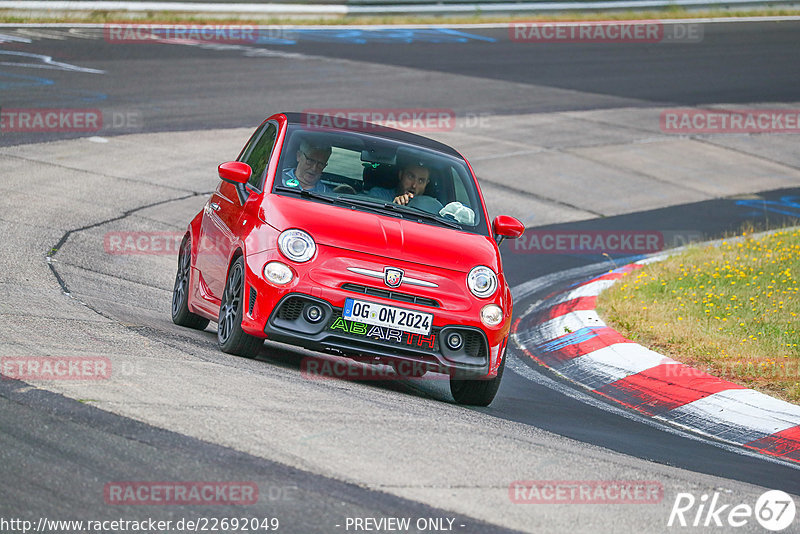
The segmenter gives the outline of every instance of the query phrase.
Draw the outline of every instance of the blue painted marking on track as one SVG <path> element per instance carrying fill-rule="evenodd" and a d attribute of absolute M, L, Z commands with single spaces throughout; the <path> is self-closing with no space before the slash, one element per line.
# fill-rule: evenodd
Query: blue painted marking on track
<path fill-rule="evenodd" d="M 740 200 L 736 201 L 736 205 L 744 207 L 752 208 L 755 210 L 747 213 L 746 216 L 755 217 L 763 217 L 769 212 L 796 217 L 800 217 L 800 196 L 784 196 L 778 201 L 759 200 L 755 199 Z"/>
<path fill-rule="evenodd" d="M 277 45 L 293 45 L 303 42 L 334 43 L 362 44 L 379 43 L 464 43 L 472 41 L 497 42 L 494 38 L 484 36 L 447 28 L 385 28 L 367 29 L 345 28 L 323 29 L 298 29 L 266 28 L 261 30 L 256 44 Z"/>
<path fill-rule="evenodd" d="M 7 72 L 0 72 L 0 90 L 19 89 L 29 87 L 49 86 L 56 84 L 53 80 L 45 78 L 6 73 Z"/>
<path fill-rule="evenodd" d="M 544 352 L 555 352 L 569 346 L 581 343 L 598 336 L 597 330 L 607 327 L 584 327 L 559 338 L 546 342 L 537 347 Z"/>

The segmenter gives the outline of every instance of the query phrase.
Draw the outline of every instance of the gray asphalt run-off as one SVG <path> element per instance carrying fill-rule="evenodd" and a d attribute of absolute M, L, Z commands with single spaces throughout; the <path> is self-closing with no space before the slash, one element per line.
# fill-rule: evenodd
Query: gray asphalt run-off
<path fill-rule="evenodd" d="M 448 403 L 446 380 L 382 385 L 303 379 L 297 367 L 305 352 L 293 349 L 272 359 L 278 345 L 267 343 L 259 360 L 244 360 L 217 351 L 213 325 L 204 333 L 175 327 L 168 318 L 175 263 L 175 254 L 111 254 L 104 241 L 109 232 L 181 232 L 217 185 L 216 164 L 235 158 L 250 133 L 250 128 L 78 139 L 0 149 L 0 165 L 3 214 L 0 223 L 4 244 L 0 253 L 0 353 L 9 356 L 100 356 L 110 358 L 113 371 L 110 380 L 36 383 L 32 385 L 87 401 L 101 409 L 264 458 L 524 531 L 643 532 L 665 524 L 677 492 L 724 492 L 728 501 L 754 503 L 763 488 L 646 462 Z M 800 158 L 795 135 L 758 135 L 678 137 L 659 131 L 659 108 L 622 108 L 594 111 L 484 117 L 480 128 L 459 124 L 454 130 L 429 134 L 459 149 L 473 163 L 492 216 L 507 212 L 529 225 L 574 221 L 800 185 Z M 515 505 L 509 498 L 509 484 L 518 480 L 587 480 L 655 480 L 664 485 L 663 502 L 638 506 L 556 505 Z M 76 229 L 51 260 L 72 295 L 64 295 L 45 258 L 67 231 Z M 759 530 L 753 520 L 742 532 Z"/>

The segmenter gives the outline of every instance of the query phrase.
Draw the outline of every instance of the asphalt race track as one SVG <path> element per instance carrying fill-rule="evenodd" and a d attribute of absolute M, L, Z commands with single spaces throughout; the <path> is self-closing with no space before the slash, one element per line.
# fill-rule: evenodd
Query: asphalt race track
<path fill-rule="evenodd" d="M 503 385 L 491 407 L 474 410 L 453 404 L 445 380 L 372 381 L 310 380 L 300 372 L 303 358 L 331 358 L 267 341 L 258 360 L 237 359 L 216 350 L 215 324 L 202 333 L 178 328 L 169 319 L 169 305 L 175 266 L 174 241 L 217 185 L 216 164 L 234 158 L 254 127 L 275 110 L 447 110 L 456 123 L 426 133 L 459 149 L 473 163 L 492 216 L 508 212 L 538 231 L 660 232 L 664 248 L 721 237 L 745 228 L 771 228 L 800 220 L 800 157 L 796 133 L 696 135 L 663 130 L 661 113 L 678 108 L 780 109 L 796 113 L 800 102 L 800 21 L 702 24 L 702 38 L 691 42 L 631 43 L 514 43 L 507 28 L 340 29 L 306 30 L 275 28 L 248 43 L 115 43 L 96 27 L 0 27 L 0 182 L 2 213 L 0 217 L 0 356 L 84 356 L 108 359 L 114 372 L 104 381 L 0 382 L 0 533 L 22 531 L 2 520 L 23 519 L 48 532 L 74 532 L 39 520 L 162 520 L 173 524 L 145 530 L 183 532 L 187 522 L 236 517 L 280 522 L 279 532 L 355 532 L 374 524 L 354 519 L 410 518 L 410 529 L 376 528 L 372 531 L 569 532 L 764 531 L 753 517 L 743 527 L 667 527 L 677 494 L 718 495 L 721 504 L 753 506 L 767 488 L 800 495 L 799 467 L 652 423 L 579 390 L 512 349 Z M 580 279 L 557 273 L 604 262 L 596 272 L 624 263 L 627 254 L 605 256 L 572 250 L 540 251 L 524 241 L 503 243 L 504 267 L 513 287 L 550 274 L 550 281 L 516 299 L 517 311 Z M 515 481 L 586 481 L 655 481 L 664 491 L 658 499 L 638 504 L 528 504 L 515 502 L 508 487 Z M 115 483 L 162 482 L 231 482 L 259 489 L 255 503 L 124 505 L 108 497 Z M 93 127 L 34 132 L 12 126 L 11 114 L 68 109 L 103 119 Z M 112 236 L 174 237 L 125 250 L 114 247 Z M 784 532 L 799 532 L 798 520 Z"/>

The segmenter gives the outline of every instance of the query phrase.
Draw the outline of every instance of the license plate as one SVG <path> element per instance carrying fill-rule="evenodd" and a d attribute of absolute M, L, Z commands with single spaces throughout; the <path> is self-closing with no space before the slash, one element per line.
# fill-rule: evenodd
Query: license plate
<path fill-rule="evenodd" d="M 418 334 L 429 335 L 433 320 L 433 314 L 414 311 L 351 298 L 346 298 L 342 316 L 345 320 L 354 321 L 382 327 L 390 328 Z"/>

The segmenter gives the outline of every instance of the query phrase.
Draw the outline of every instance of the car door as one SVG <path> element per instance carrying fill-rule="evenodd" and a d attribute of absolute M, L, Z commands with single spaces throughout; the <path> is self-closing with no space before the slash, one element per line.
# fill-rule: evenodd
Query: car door
<path fill-rule="evenodd" d="M 236 186 L 221 180 L 217 189 L 206 204 L 203 213 L 199 240 L 200 252 L 196 263 L 208 294 L 206 298 L 218 304 L 224 291 L 227 275 L 229 258 L 243 236 L 239 235 L 242 217 L 249 202 L 241 202 Z M 243 150 L 238 160 L 249 164 L 252 171 L 250 180 L 245 187 L 246 194 L 252 197 L 261 193 L 266 172 L 278 132 L 277 124 L 273 122 L 265 122 L 256 131 Z"/>

